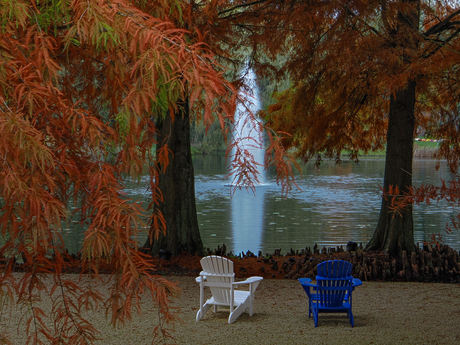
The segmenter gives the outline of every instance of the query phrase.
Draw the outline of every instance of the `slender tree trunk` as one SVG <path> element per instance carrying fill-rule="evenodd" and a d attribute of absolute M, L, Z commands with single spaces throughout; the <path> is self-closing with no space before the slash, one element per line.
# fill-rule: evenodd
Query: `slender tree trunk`
<path fill-rule="evenodd" d="M 384 183 L 384 192 L 388 192 L 390 186 L 399 188 L 401 194 L 409 190 L 412 185 L 412 174 L 413 140 L 415 121 L 414 110 L 416 82 L 410 81 L 406 87 L 398 91 L 390 100 L 390 111 L 387 135 L 387 144 Z M 401 250 L 405 250 L 411 252 L 415 249 L 413 227 L 412 205 L 408 204 L 402 213 L 392 212 L 389 208 L 392 198 L 383 198 L 381 208 L 379 220 L 376 230 L 372 238 L 368 244 L 365 250 L 381 250 L 395 255 L 399 255 Z"/>
<path fill-rule="evenodd" d="M 196 211 L 195 196 L 194 173 L 191 153 L 190 138 L 190 121 L 188 100 L 179 104 L 179 109 L 175 114 L 174 119 L 168 115 L 163 119 L 158 118 L 156 125 L 158 131 L 157 138 L 157 150 L 166 143 L 171 151 L 169 164 L 164 172 L 160 171 L 158 185 L 163 195 L 164 200 L 157 208 L 161 211 L 166 221 L 166 235 L 161 235 L 151 243 L 148 239 L 144 247 L 148 247 L 153 255 L 157 255 L 161 249 L 168 251 L 173 255 L 177 255 L 184 251 L 193 254 L 202 254 L 204 250 L 199 230 Z"/>

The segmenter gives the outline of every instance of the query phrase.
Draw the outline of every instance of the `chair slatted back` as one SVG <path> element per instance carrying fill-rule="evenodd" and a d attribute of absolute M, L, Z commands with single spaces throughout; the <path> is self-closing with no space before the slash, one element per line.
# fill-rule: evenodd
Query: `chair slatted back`
<path fill-rule="evenodd" d="M 317 302 L 321 307 L 332 308 L 339 307 L 343 305 L 344 299 L 347 291 L 349 291 L 352 285 L 352 280 L 345 278 L 331 278 L 323 279 L 317 278 Z"/>
<path fill-rule="evenodd" d="M 231 297 L 231 284 L 234 280 L 235 275 L 233 269 L 233 262 L 229 259 L 218 256 L 208 256 L 201 259 L 200 261 L 203 271 L 200 275 L 206 275 L 206 281 L 205 285 L 209 286 L 213 297 L 217 302 L 224 303 L 230 303 Z"/>
<path fill-rule="evenodd" d="M 320 263 L 317 267 L 318 274 L 316 278 L 317 282 L 317 302 L 320 306 L 328 308 L 340 307 L 342 305 L 347 291 L 349 291 L 352 285 L 352 264 L 348 262 L 340 260 L 335 260 L 331 261 L 327 261 Z"/>
<path fill-rule="evenodd" d="M 349 262 L 344 261 L 340 260 L 333 260 L 327 261 L 321 263 L 317 265 L 317 276 L 325 278 L 333 278 L 352 277 L 352 271 L 353 265 Z"/>

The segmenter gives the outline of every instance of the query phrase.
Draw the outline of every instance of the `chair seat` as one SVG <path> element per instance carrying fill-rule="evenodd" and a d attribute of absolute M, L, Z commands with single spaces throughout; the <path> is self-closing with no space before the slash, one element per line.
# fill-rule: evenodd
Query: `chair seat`
<path fill-rule="evenodd" d="M 332 313 L 337 312 L 337 313 L 346 311 L 351 308 L 350 304 L 346 302 L 342 304 L 343 305 L 333 307 L 321 306 L 321 312 Z"/>
<path fill-rule="evenodd" d="M 247 300 L 250 295 L 249 291 L 245 291 L 235 290 L 234 293 L 234 306 L 236 307 L 242 304 Z M 229 305 L 228 301 L 218 301 L 213 297 L 212 297 L 205 302 L 214 305 L 227 306 Z"/>

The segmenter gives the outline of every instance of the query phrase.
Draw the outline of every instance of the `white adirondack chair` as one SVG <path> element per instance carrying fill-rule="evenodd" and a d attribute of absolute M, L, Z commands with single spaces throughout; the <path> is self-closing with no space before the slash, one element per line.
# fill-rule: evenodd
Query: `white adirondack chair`
<path fill-rule="evenodd" d="M 203 270 L 195 280 L 200 284 L 200 308 L 196 317 L 196 321 L 201 320 L 213 305 L 215 314 L 218 306 L 230 307 L 230 313 L 228 323 L 232 323 L 247 309 L 249 309 L 249 315 L 253 316 L 253 307 L 254 293 L 259 283 L 264 279 L 261 277 L 251 277 L 244 281 L 236 282 L 234 279 L 235 275 L 233 269 L 233 262 L 225 258 L 218 256 L 210 256 L 202 258 L 200 262 Z M 213 296 L 204 303 L 204 286 L 209 286 Z M 249 291 L 239 290 L 235 290 L 240 286 L 245 284 L 249 285 Z"/>

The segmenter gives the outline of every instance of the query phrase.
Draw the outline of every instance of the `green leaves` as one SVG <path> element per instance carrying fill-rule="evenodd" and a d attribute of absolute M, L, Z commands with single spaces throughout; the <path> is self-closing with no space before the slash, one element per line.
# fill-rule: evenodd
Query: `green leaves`
<path fill-rule="evenodd" d="M 28 17 L 27 4 L 25 1 L 17 0 L 0 0 L 0 20 L 2 31 L 2 33 L 7 33 L 9 30 L 14 29 L 25 28 L 27 19 Z"/>

